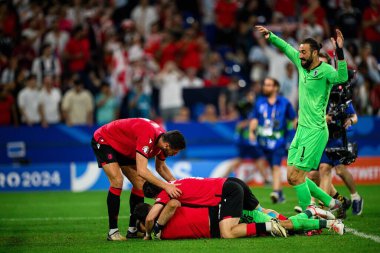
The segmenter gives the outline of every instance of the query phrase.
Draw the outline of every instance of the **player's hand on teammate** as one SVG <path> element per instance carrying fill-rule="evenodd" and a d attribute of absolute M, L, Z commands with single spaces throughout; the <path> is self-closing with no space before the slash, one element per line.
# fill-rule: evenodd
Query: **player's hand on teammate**
<path fill-rule="evenodd" d="M 343 126 L 345 126 L 343 127 L 347 129 L 348 127 L 353 125 L 353 122 L 351 118 L 347 118 L 345 121 Z"/>
<path fill-rule="evenodd" d="M 268 39 L 270 35 L 270 31 L 266 28 L 263 26 L 255 26 L 255 29 L 259 31 L 265 38 L 266 39 Z"/>
<path fill-rule="evenodd" d="M 332 43 L 335 51 L 336 48 L 336 44 L 339 48 L 343 48 L 344 42 L 344 40 L 342 32 L 338 29 L 336 29 L 336 41 L 335 38 L 331 37 L 331 38 Z"/>
<path fill-rule="evenodd" d="M 171 198 L 177 198 L 181 196 L 182 192 L 179 188 L 176 187 L 181 184 L 167 184 L 167 185 L 164 190 L 166 191 Z"/>

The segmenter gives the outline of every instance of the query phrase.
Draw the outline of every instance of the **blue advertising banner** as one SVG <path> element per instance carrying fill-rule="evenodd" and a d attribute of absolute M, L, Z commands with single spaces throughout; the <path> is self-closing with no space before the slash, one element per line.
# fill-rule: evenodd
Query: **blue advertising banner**
<path fill-rule="evenodd" d="M 0 191 L 31 191 L 54 190 L 70 190 L 70 171 L 69 164 L 36 164 L 32 165 L 12 166 L 1 166 L 0 173 Z"/>

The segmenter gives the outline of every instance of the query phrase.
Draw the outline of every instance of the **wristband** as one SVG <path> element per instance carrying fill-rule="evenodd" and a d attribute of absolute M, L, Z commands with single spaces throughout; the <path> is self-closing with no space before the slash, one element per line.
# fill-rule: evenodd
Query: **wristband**
<path fill-rule="evenodd" d="M 336 49 L 336 53 L 338 60 L 344 60 L 344 53 L 342 48 L 337 47 Z"/>

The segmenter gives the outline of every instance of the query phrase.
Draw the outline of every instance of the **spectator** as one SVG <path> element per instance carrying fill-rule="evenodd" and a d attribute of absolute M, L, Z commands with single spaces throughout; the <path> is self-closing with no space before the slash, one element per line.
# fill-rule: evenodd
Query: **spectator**
<path fill-rule="evenodd" d="M 227 86 L 221 90 L 218 100 L 219 109 L 219 113 L 221 118 L 224 119 L 228 118 L 228 116 L 229 112 L 234 111 L 233 108 L 235 104 L 236 106 L 238 102 L 240 97 L 239 90 L 240 92 L 240 87 L 238 83 L 239 81 L 237 77 L 233 77 Z"/>
<path fill-rule="evenodd" d="M 36 51 L 33 49 L 31 41 L 28 37 L 24 36 L 21 36 L 20 43 L 15 46 L 12 53 L 12 56 L 18 59 L 18 67 L 20 68 L 24 68 L 31 69 L 32 64 L 34 59 L 36 56 Z"/>
<path fill-rule="evenodd" d="M 175 39 L 174 35 L 169 31 L 167 31 L 163 33 L 163 37 L 159 48 L 156 52 L 156 58 L 162 70 L 163 66 L 164 67 L 167 62 L 172 61 L 176 62 L 177 56 L 178 48 L 175 42 Z"/>
<path fill-rule="evenodd" d="M 46 75 L 50 76 L 54 81 L 56 80 L 60 80 L 61 70 L 61 66 L 59 60 L 53 54 L 51 45 L 47 44 L 45 44 L 42 48 L 40 57 L 34 59 L 32 66 L 32 72 L 37 78 L 37 83 L 40 87 L 42 85 L 42 81 Z"/>
<path fill-rule="evenodd" d="M 18 126 L 18 120 L 16 108 L 16 104 L 15 100 L 11 94 L 6 86 L 2 85 L 0 87 L 0 125 L 4 125 L 9 126 L 13 123 L 14 126 Z"/>
<path fill-rule="evenodd" d="M 128 96 L 129 106 L 129 117 L 134 118 L 151 118 L 151 99 L 149 95 L 145 90 L 144 92 L 143 80 L 144 82 L 143 77 L 141 77 L 136 80 L 134 80 L 133 87 L 133 88 Z"/>
<path fill-rule="evenodd" d="M 100 93 L 96 96 L 95 100 L 96 106 L 96 121 L 97 125 L 103 125 L 108 123 L 118 118 L 119 111 L 118 110 L 119 103 L 115 96 L 114 98 L 111 91 L 110 86 L 107 82 L 102 82 L 101 85 L 100 89 Z"/>
<path fill-rule="evenodd" d="M 306 5 L 302 8 L 302 16 L 304 23 L 306 23 L 310 22 L 310 18 L 315 17 L 316 19 L 316 24 L 320 25 L 323 29 L 324 35 L 328 37 L 330 36 L 330 30 L 326 17 L 326 13 L 324 9 L 320 4 L 320 0 L 308 0 Z M 313 20 L 312 18 L 311 21 Z"/>
<path fill-rule="evenodd" d="M 374 54 L 375 56 L 379 61 L 380 57 L 380 49 L 379 45 L 380 41 L 380 1 L 378 0 L 370 0 L 370 6 L 369 6 L 364 10 L 363 17 L 363 29 L 364 37 L 365 41 L 369 42 L 374 50 Z"/>
<path fill-rule="evenodd" d="M 197 72 L 198 71 L 194 68 L 187 68 L 185 72 L 185 76 L 180 80 L 181 86 L 184 88 L 203 88 L 204 86 L 204 81 L 200 78 L 196 76 Z"/>
<path fill-rule="evenodd" d="M 342 7 L 338 12 L 336 18 L 336 22 L 338 27 L 342 32 L 344 35 L 344 40 L 345 46 L 349 45 L 350 43 L 354 43 L 359 46 L 359 34 L 361 26 L 361 14 L 360 10 L 352 6 L 352 1 L 350 0 L 343 0 Z"/>
<path fill-rule="evenodd" d="M 137 27 L 138 32 L 143 36 L 146 38 L 149 36 L 151 27 L 152 24 L 158 21 L 158 15 L 157 11 L 155 7 L 149 5 L 149 0 L 140 0 L 140 4 L 135 7 L 132 11 L 131 16 L 132 19 L 135 23 Z"/>
<path fill-rule="evenodd" d="M 185 106 L 183 106 L 179 111 L 176 116 L 175 116 L 173 121 L 177 123 L 186 123 L 190 122 L 191 118 L 191 113 L 189 108 Z"/>
<path fill-rule="evenodd" d="M 180 56 L 179 65 L 181 69 L 186 70 L 189 68 L 194 68 L 198 71 L 200 69 L 201 65 L 201 47 L 196 37 L 195 30 L 192 28 L 187 28 L 189 29 L 185 30 L 184 34 L 181 40 L 177 43 L 177 47 L 179 48 L 179 52 Z"/>
<path fill-rule="evenodd" d="M 27 79 L 26 83 L 26 87 L 22 89 L 18 95 L 17 100 L 22 122 L 30 126 L 41 123 L 41 114 L 39 110 L 40 104 L 40 95 L 39 91 L 37 87 L 37 81 L 35 75 L 30 75 Z"/>
<path fill-rule="evenodd" d="M 74 87 L 67 91 L 64 95 L 62 101 L 62 107 L 63 117 L 65 122 L 67 126 L 78 125 L 84 125 L 86 124 L 90 126 L 93 124 L 93 99 L 92 95 L 89 91 L 85 89 L 82 81 L 78 79 L 74 81 Z"/>
<path fill-rule="evenodd" d="M 172 121 L 180 109 L 184 104 L 182 91 L 182 87 L 179 81 L 181 78 L 182 74 L 179 70 L 177 66 L 173 61 L 168 61 L 165 65 L 162 71 L 158 75 L 156 79 L 156 83 L 159 88 L 159 105 L 160 111 L 162 118 L 166 121 Z"/>
<path fill-rule="evenodd" d="M 68 42 L 66 46 L 65 51 L 64 57 L 68 64 L 68 70 L 72 73 L 76 73 L 83 72 L 85 69 L 88 61 L 90 57 L 90 49 L 89 40 L 85 36 L 85 32 L 82 26 L 76 26 L 72 32 L 72 35 Z"/>
<path fill-rule="evenodd" d="M 61 97 L 61 93 L 59 89 L 53 86 L 53 76 L 49 75 L 45 75 L 43 78 L 43 87 L 40 92 L 40 101 L 42 121 L 42 126 L 45 127 L 52 124 L 58 124 L 61 120 L 60 107 Z"/>
<path fill-rule="evenodd" d="M 376 59 L 372 53 L 372 49 L 371 45 L 368 43 L 362 47 L 360 54 L 360 57 L 357 57 L 356 62 L 358 65 L 363 64 L 365 67 L 368 76 L 371 81 L 376 84 L 380 84 L 380 72 L 378 68 L 378 64 Z"/>
<path fill-rule="evenodd" d="M 212 66 L 207 70 L 210 71 L 206 74 L 209 76 L 209 79 L 206 79 L 204 85 L 206 87 L 223 87 L 227 86 L 229 82 L 229 78 L 223 74 L 221 72 L 218 68 L 217 66 Z"/>
<path fill-rule="evenodd" d="M 3 70 L 1 77 L 1 85 L 13 85 L 14 81 L 15 82 L 17 70 L 18 65 L 18 61 L 16 57 L 11 57 L 9 61 L 9 66 Z"/>
<path fill-rule="evenodd" d="M 198 121 L 201 122 L 214 123 L 218 121 L 219 120 L 218 117 L 217 113 L 216 108 L 213 104 L 207 104 L 204 109 L 204 112 L 198 117 Z"/>
<path fill-rule="evenodd" d="M 288 99 L 291 104 L 292 104 L 293 108 L 297 108 L 298 100 L 298 76 L 297 71 L 294 67 L 293 63 L 289 62 L 286 65 L 286 74 L 281 80 L 280 78 L 281 87 L 280 92 L 284 97 Z"/>
<path fill-rule="evenodd" d="M 56 18 L 56 20 L 54 20 L 52 26 L 52 30 L 47 33 L 45 37 L 44 42 L 46 44 L 50 44 L 54 53 L 57 57 L 61 57 L 68 42 L 70 37 L 68 32 L 67 32 L 63 30 L 59 27 L 59 22 Z"/>
<path fill-rule="evenodd" d="M 236 15 L 238 8 L 238 3 L 234 0 L 217 0 L 215 5 L 216 27 L 217 27 L 216 32 L 216 44 L 223 45 L 228 45 L 233 46 L 234 42 L 234 36 L 236 25 Z"/>

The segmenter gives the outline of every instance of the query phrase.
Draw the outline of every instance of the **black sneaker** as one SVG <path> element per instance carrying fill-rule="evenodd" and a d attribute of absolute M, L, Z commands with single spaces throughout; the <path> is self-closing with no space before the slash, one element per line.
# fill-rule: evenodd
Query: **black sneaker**
<path fill-rule="evenodd" d="M 342 203 L 342 207 L 346 210 L 348 210 L 350 208 L 351 204 L 351 200 L 345 197 L 340 195 L 339 197 L 338 195 L 338 200 Z"/>
<path fill-rule="evenodd" d="M 138 231 L 132 232 L 131 233 L 128 229 L 127 233 L 126 238 L 131 239 L 141 238 L 144 237 L 144 234 Z"/>

